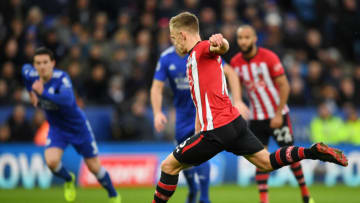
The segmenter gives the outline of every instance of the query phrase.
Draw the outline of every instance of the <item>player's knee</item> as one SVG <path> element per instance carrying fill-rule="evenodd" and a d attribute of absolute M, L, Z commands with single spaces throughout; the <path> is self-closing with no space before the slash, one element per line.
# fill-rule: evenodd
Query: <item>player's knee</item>
<path fill-rule="evenodd" d="M 270 162 L 271 161 L 264 161 L 259 164 L 257 166 L 258 169 L 263 172 L 268 172 L 273 171 L 273 168 Z"/>
<path fill-rule="evenodd" d="M 172 163 L 166 159 L 167 160 L 162 161 L 161 166 L 161 170 L 166 173 L 170 174 L 174 174 L 176 170 Z"/>
<path fill-rule="evenodd" d="M 50 170 L 54 171 L 58 166 L 60 164 L 60 160 L 54 159 L 48 159 L 46 160 L 47 166 L 48 166 Z"/>
<path fill-rule="evenodd" d="M 96 164 L 92 165 L 91 164 L 87 166 L 89 167 L 88 168 L 90 172 L 96 175 L 100 170 L 101 166 L 99 165 L 94 165 Z"/>

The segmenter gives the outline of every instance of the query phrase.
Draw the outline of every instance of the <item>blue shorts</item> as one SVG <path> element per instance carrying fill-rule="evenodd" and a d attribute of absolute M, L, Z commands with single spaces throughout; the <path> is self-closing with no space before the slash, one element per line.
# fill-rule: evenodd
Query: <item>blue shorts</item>
<path fill-rule="evenodd" d="M 67 132 L 56 127 L 52 126 L 50 126 L 50 128 L 46 144 L 46 148 L 56 147 L 65 150 L 68 144 L 72 145 L 78 153 L 82 155 L 85 158 L 90 158 L 94 157 L 98 155 L 98 150 L 94 135 L 90 125 L 88 121 L 86 121 L 86 126 L 83 127 L 83 129 L 79 130 L 79 133 L 69 132 Z"/>
<path fill-rule="evenodd" d="M 193 136 L 195 131 L 194 130 L 195 129 L 189 130 L 191 131 L 187 130 L 187 133 L 184 129 L 184 131 L 180 133 L 176 133 L 175 137 L 176 143 L 177 145 L 181 143 L 190 137 Z"/>

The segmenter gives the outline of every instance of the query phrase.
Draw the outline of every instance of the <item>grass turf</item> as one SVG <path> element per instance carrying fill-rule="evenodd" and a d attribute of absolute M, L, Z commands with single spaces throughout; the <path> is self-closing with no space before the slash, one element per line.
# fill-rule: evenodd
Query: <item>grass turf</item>
<path fill-rule="evenodd" d="M 50 189 L 38 189 L 28 190 L 21 188 L 8 190 L 0 189 L 0 203 L 64 203 L 63 192 L 61 187 L 53 187 Z M 245 187 L 241 187 L 234 185 L 223 185 L 221 186 L 215 186 L 210 188 L 210 196 L 212 203 L 259 203 L 256 186 Z M 322 185 L 314 185 L 309 188 L 312 195 L 316 202 L 317 203 L 359 203 L 360 199 L 359 188 L 340 185 L 333 187 L 326 187 Z M 122 194 L 122 203 L 150 203 L 154 192 L 154 188 L 118 188 L 117 190 Z M 295 187 L 276 187 L 270 188 L 270 202 L 275 203 L 302 203 L 299 189 Z M 107 203 L 107 196 L 105 191 L 101 189 L 85 189 L 79 188 L 78 191 L 76 203 Z M 168 203 L 184 203 L 187 192 L 187 187 L 179 187 L 172 198 Z"/>

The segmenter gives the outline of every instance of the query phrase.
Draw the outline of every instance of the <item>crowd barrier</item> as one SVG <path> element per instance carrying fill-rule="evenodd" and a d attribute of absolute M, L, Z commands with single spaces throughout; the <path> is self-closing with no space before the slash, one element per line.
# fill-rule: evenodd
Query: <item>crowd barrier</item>
<path fill-rule="evenodd" d="M 100 157 L 101 161 L 110 174 L 115 185 L 128 187 L 153 186 L 158 178 L 160 173 L 159 167 L 162 160 L 174 149 L 174 145 L 170 143 L 151 143 L 130 142 L 126 143 L 99 143 Z M 29 144 L 0 144 L 0 189 L 9 189 L 17 187 L 32 188 L 36 187 L 47 188 L 53 185 L 62 183 L 62 181 L 52 175 L 46 166 L 43 154 L 44 148 Z M 340 145 L 336 147 L 343 149 L 349 158 L 349 166 L 345 168 L 329 163 L 322 163 L 318 161 L 306 160 L 302 162 L 306 181 L 310 185 L 314 183 L 322 183 L 328 186 L 339 184 L 344 184 L 348 186 L 360 186 L 360 151 L 359 147 L 348 145 Z M 211 166 L 211 184 L 214 185 L 225 183 L 236 183 L 241 186 L 245 186 L 254 183 L 255 168 L 248 161 L 241 157 L 237 157 L 230 153 L 226 152 L 222 152 L 210 160 Z M 95 177 L 89 172 L 81 158 L 72 147 L 68 147 L 64 153 L 63 164 L 77 175 L 78 184 L 83 187 L 99 187 Z M 285 184 L 296 185 L 296 181 L 288 167 L 284 167 L 279 171 L 272 173 L 268 184 L 275 186 L 281 186 Z M 272 141 L 269 146 L 269 151 L 274 151 L 276 146 Z M 300 146 L 310 146 L 310 143 L 304 142 L 300 142 Z M 180 185 L 185 183 L 183 176 L 180 176 Z"/>

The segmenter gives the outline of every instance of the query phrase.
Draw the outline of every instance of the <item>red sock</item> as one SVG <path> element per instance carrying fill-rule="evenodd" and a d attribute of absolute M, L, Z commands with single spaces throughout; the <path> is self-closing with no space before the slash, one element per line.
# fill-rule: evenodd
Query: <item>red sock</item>
<path fill-rule="evenodd" d="M 310 194 L 305 182 L 305 181 L 301 164 L 299 163 L 301 162 L 297 162 L 292 164 L 291 165 L 291 169 L 296 178 L 301 190 L 301 192 L 304 202 L 307 203 L 309 199 Z"/>
<path fill-rule="evenodd" d="M 263 203 L 267 203 L 269 202 L 268 197 L 268 188 L 267 181 L 269 177 L 269 173 L 267 172 L 262 172 L 257 169 L 256 170 L 256 174 L 255 179 L 258 186 L 258 188 L 260 196 L 260 202 Z"/>

